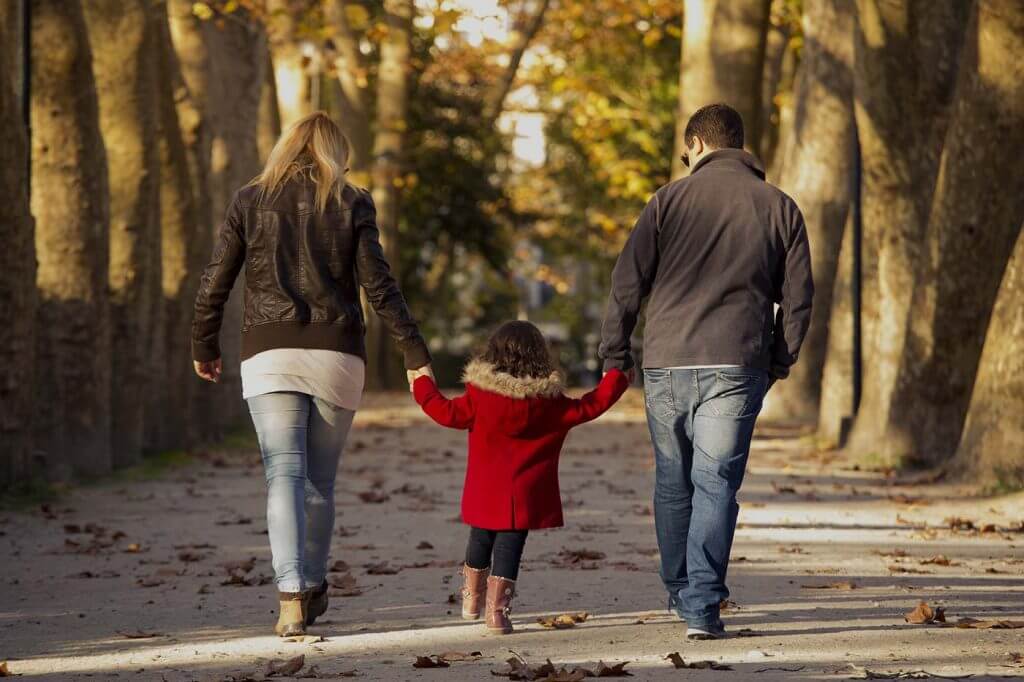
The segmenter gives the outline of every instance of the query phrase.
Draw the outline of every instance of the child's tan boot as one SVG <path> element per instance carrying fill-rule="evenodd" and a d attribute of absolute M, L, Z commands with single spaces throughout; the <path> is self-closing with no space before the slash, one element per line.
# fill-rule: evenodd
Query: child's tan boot
<path fill-rule="evenodd" d="M 278 592 L 279 598 L 279 618 L 274 631 L 281 637 L 301 636 L 305 634 L 306 607 L 308 598 L 308 592 Z"/>
<path fill-rule="evenodd" d="M 489 632 L 493 634 L 509 634 L 514 630 L 510 618 L 511 604 L 515 591 L 515 581 L 495 576 L 490 576 L 487 581 L 485 624 Z"/>
<path fill-rule="evenodd" d="M 462 593 L 462 619 L 467 620 L 476 620 L 480 618 L 482 607 L 485 600 L 487 585 L 487 580 L 491 569 L 475 569 L 465 564 L 462 570 L 464 579 Z"/>

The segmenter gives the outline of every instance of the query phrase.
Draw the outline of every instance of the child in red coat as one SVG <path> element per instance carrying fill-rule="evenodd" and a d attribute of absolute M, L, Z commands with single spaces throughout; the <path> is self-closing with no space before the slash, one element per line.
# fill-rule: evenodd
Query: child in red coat
<path fill-rule="evenodd" d="M 631 382 L 621 370 L 609 371 L 596 389 L 577 400 L 564 395 L 561 375 L 555 368 L 542 333 L 532 324 L 518 321 L 504 324 L 489 340 L 485 354 L 467 364 L 464 374 L 466 393 L 452 400 L 445 398 L 428 375 L 415 379 L 414 396 L 426 414 L 442 426 L 469 430 L 469 455 L 462 500 L 462 518 L 471 528 L 464 569 L 462 618 L 474 620 L 480 617 L 480 603 L 486 592 L 485 610 L 486 626 L 491 632 L 505 634 L 512 632 L 509 611 L 528 530 L 563 526 L 563 520 L 558 478 L 558 462 L 562 446 L 570 428 L 599 417 L 619 399 Z"/>

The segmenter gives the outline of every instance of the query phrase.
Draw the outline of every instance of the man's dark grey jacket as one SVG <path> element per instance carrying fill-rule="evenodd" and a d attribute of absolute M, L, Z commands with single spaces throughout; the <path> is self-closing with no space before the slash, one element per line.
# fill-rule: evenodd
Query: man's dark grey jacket
<path fill-rule="evenodd" d="M 720 149 L 701 159 L 689 176 L 662 187 L 645 207 L 614 268 L 600 351 L 606 369 L 632 367 L 630 340 L 644 299 L 650 296 L 645 315 L 643 366 L 647 368 L 732 364 L 768 370 L 775 378 L 785 378 L 796 359 L 810 321 L 813 287 L 809 250 L 804 220 L 793 199 L 765 181 L 764 169 L 753 156 L 739 149 Z M 780 306 L 773 316 L 775 302 Z"/>

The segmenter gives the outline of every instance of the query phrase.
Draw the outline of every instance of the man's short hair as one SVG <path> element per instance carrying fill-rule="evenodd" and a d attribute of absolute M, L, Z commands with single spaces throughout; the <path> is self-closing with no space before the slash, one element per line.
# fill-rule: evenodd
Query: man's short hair
<path fill-rule="evenodd" d="M 742 148 L 744 144 L 744 128 L 742 118 L 738 111 L 723 103 L 715 103 L 700 108 L 690 117 L 685 130 L 685 142 L 687 147 L 691 147 L 691 140 L 695 137 L 700 138 L 706 145 L 716 149 L 725 148 Z"/>

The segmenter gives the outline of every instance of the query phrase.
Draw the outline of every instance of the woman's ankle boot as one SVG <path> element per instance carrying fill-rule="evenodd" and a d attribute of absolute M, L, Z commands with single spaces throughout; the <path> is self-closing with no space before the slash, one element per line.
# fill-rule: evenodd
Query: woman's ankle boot
<path fill-rule="evenodd" d="M 279 598 L 279 618 L 274 631 L 281 637 L 301 636 L 305 634 L 306 606 L 309 592 L 278 592 Z"/>
<path fill-rule="evenodd" d="M 462 619 L 467 620 L 476 620 L 480 618 L 482 607 L 486 597 L 487 581 L 490 572 L 490 568 L 480 569 L 475 569 L 465 564 L 462 570 L 464 579 L 462 593 Z"/>
<path fill-rule="evenodd" d="M 305 625 L 309 626 L 313 624 L 317 618 L 325 613 L 328 607 L 329 602 L 328 595 L 328 584 L 326 580 L 318 587 L 310 590 L 306 611 Z"/>
<path fill-rule="evenodd" d="M 508 634 L 514 631 L 510 617 L 511 605 L 515 590 L 515 581 L 491 575 L 487 580 L 486 606 L 485 623 L 488 631 L 494 634 Z"/>

